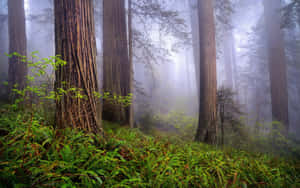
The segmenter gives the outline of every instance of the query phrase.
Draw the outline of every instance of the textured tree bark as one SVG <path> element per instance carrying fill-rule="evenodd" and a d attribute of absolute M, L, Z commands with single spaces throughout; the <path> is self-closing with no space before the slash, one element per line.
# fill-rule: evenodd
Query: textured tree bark
<path fill-rule="evenodd" d="M 287 71 L 285 57 L 285 52 L 283 38 L 283 34 L 280 27 L 280 12 L 281 4 L 280 0 L 264 0 L 264 6 L 266 27 L 268 35 L 267 34 L 268 46 L 268 53 L 269 65 L 271 92 L 272 112 L 273 120 L 281 122 L 285 128 L 283 134 L 287 134 L 289 129 L 288 106 L 288 101 L 287 78 Z"/>
<path fill-rule="evenodd" d="M 9 37 L 9 53 L 17 52 L 23 56 L 27 55 L 26 31 L 25 20 L 24 0 L 8 0 L 8 15 Z M 21 61 L 21 58 L 13 57 L 9 59 L 8 82 L 9 83 L 8 88 L 9 93 L 12 101 L 17 97 L 13 94 L 12 90 L 17 83 L 16 89 L 21 90 L 25 88 L 26 82 L 26 77 L 28 70 L 27 63 Z"/>
<path fill-rule="evenodd" d="M 61 88 L 67 90 L 71 88 L 76 88 L 81 90 L 79 93 L 87 98 L 81 99 L 75 96 L 75 94 L 71 93 L 64 94 L 61 99 L 56 101 L 56 125 L 60 128 L 70 127 L 77 128 L 90 132 L 98 133 L 102 131 L 100 119 L 97 115 L 97 100 L 94 96 L 94 92 L 98 91 L 96 68 L 96 48 L 95 33 L 93 9 L 93 0 L 78 0 L 74 1 L 64 0 L 54 0 L 55 18 L 55 40 L 56 54 L 61 56 L 61 58 L 67 62 L 67 64 L 58 68 L 55 73 L 56 79 L 55 86 L 56 92 Z"/>
<path fill-rule="evenodd" d="M 126 19 L 125 2 L 124 0 L 110 0 L 108 1 L 104 0 L 103 3 L 103 69 L 104 67 L 103 76 L 103 88 L 104 92 L 110 92 L 111 95 L 123 96 L 127 96 L 131 91 L 131 78 L 132 70 L 129 59 L 128 48 Z M 114 104 L 110 101 L 104 100 L 103 107 L 103 119 L 128 125 L 132 111 L 129 107 L 124 108 L 121 104 Z"/>
<path fill-rule="evenodd" d="M 198 0 L 199 12 L 198 10 L 199 18 L 199 22 L 200 44 L 200 89 L 199 122 L 195 140 L 205 142 L 211 144 L 215 144 L 217 141 L 216 135 L 217 129 L 216 123 L 217 115 L 216 104 L 217 96 L 217 92 L 216 88 L 217 84 L 216 75 L 216 51 L 215 34 L 214 15 L 213 0 Z"/>

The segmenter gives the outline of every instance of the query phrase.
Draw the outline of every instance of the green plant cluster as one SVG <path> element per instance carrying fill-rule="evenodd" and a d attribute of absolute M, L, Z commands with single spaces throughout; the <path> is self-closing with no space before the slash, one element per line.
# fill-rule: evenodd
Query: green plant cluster
<path fill-rule="evenodd" d="M 18 53 L 14 52 L 10 54 L 5 54 L 9 58 L 16 57 L 21 59 L 22 62 L 26 63 L 29 69 L 30 69 L 30 73 L 26 77 L 26 87 L 23 89 L 19 89 L 17 84 L 14 85 L 12 90 L 13 94 L 17 96 L 12 106 L 16 109 L 20 107 L 20 104 L 22 104 L 26 101 L 30 101 L 30 103 L 36 107 L 41 107 L 45 101 L 48 104 L 57 100 L 61 100 L 65 96 L 69 96 L 83 100 L 87 100 L 87 96 L 82 88 L 78 88 L 70 86 L 67 82 L 63 81 L 59 84 L 63 87 L 53 89 L 54 85 L 54 73 L 48 70 L 57 70 L 59 67 L 67 65 L 66 61 L 62 60 L 60 55 L 52 56 L 45 58 L 40 58 L 38 50 L 31 53 L 29 58 Z M 133 95 L 130 93 L 126 96 L 120 96 L 106 91 L 102 93 L 97 91 L 93 92 L 94 97 L 108 101 L 113 104 L 118 104 L 126 107 L 132 104 Z M 8 82 L 4 82 L 4 85 L 8 85 Z M 41 85 L 41 80 L 44 80 L 42 84 Z M 36 102 L 32 101 L 36 98 Z"/>
<path fill-rule="evenodd" d="M 193 135 L 195 135 L 197 126 L 197 118 L 190 116 L 186 115 L 184 112 L 178 111 L 171 111 L 167 114 L 159 114 L 154 116 L 153 118 L 156 123 L 154 124 L 159 124 L 159 125 L 158 129 L 165 128 L 169 133 L 171 129 L 172 130 L 177 133 L 180 138 L 187 140 L 193 140 Z"/>
<path fill-rule="evenodd" d="M 13 112 L 3 108 L 0 115 L 0 187 L 123 187 L 246 187 L 300 187 L 300 176 L 299 161 L 293 160 L 288 161 L 282 158 L 275 158 L 265 154 L 257 153 L 249 153 L 241 150 L 229 149 L 222 150 L 208 145 L 181 140 L 175 137 L 157 137 L 147 136 L 135 129 L 118 128 L 118 126 L 104 123 L 106 135 L 103 137 L 99 135 L 89 134 L 73 129 L 56 130 L 49 126 L 44 125 L 44 119 L 36 114 L 25 114 Z"/>
<path fill-rule="evenodd" d="M 268 124 L 260 124 L 256 126 L 247 126 L 242 117 L 239 119 L 230 121 L 230 124 L 226 122 L 225 133 L 225 147 L 231 147 L 248 151 L 266 153 L 273 155 L 291 158 L 300 158 L 300 143 L 296 136 L 291 133 L 287 136 L 282 135 L 282 125 L 275 121 Z M 144 132 L 156 135 L 171 136 L 176 136 L 187 141 L 193 141 L 194 139 L 193 135 L 195 135 L 197 127 L 197 118 L 189 116 L 182 112 L 178 111 L 171 111 L 167 114 L 148 115 L 142 118 L 142 124 L 148 125 L 140 128 L 143 130 L 148 127 L 149 130 Z M 219 137 L 220 139 L 220 131 L 218 131 Z"/>

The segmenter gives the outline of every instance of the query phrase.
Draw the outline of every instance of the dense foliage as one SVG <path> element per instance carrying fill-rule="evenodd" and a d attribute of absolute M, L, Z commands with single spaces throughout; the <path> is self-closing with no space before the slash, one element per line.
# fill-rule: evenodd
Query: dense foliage
<path fill-rule="evenodd" d="M 56 130 L 49 126 L 45 125 L 43 118 L 36 114 L 22 114 L 3 108 L 0 117 L 1 132 L 0 143 L 0 177 L 1 187 L 110 187 L 242 187 L 300 187 L 300 178 L 299 161 L 273 157 L 259 153 L 249 153 L 241 150 L 229 149 L 219 149 L 204 144 L 184 141 L 174 137 L 157 137 L 147 136 L 137 130 L 130 130 L 126 128 L 120 128 L 116 125 L 105 123 L 106 131 L 105 138 L 92 134 L 87 134 L 77 130 L 68 129 L 62 130 Z"/>

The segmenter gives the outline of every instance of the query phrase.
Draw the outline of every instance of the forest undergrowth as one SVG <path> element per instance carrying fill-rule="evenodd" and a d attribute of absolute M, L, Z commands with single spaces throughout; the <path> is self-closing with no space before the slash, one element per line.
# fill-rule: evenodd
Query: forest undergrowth
<path fill-rule="evenodd" d="M 236 132 L 240 137 L 228 133 L 235 145 L 229 144 L 225 147 L 215 146 L 195 142 L 191 139 L 196 127 L 196 119 L 181 113 L 173 112 L 166 115 L 162 114 L 154 117 L 149 116 L 147 120 L 142 122 L 140 129 L 146 131 L 148 126 L 149 131 L 144 133 L 137 129 L 132 129 L 107 122 L 103 122 L 104 136 L 90 133 L 86 133 L 74 128 L 61 129 L 55 128 L 54 114 L 55 100 L 63 95 L 73 94 L 84 101 L 85 97 L 76 87 L 66 90 L 60 88 L 58 93 L 53 92 L 49 86 L 52 82 L 51 76 L 47 82 L 41 85 L 38 78 L 46 74 L 46 69 L 51 65 L 55 69 L 56 65 L 66 64 L 57 57 L 39 59 L 33 52 L 31 56 L 38 62 L 30 61 L 16 53 L 7 56 L 15 55 L 22 58 L 30 64 L 32 76 L 28 76 L 28 84 L 23 90 L 13 89 L 18 97 L 12 105 L 1 105 L 0 112 L 0 187 L 61 187 L 65 188 L 84 187 L 218 187 L 300 187 L 300 178 L 299 159 L 293 155 L 284 157 L 270 153 L 257 152 L 247 147 L 237 147 L 236 142 L 240 146 L 244 143 L 260 144 L 269 141 L 268 139 L 257 142 L 253 142 L 241 132 L 247 130 L 238 128 Z M 95 97 L 102 98 L 123 104 L 125 106 L 131 104 L 131 95 L 123 97 L 105 94 L 95 93 Z M 283 144 L 280 150 L 288 145 L 285 140 L 276 140 Z M 258 146 L 265 149 L 266 143 Z M 170 128 L 175 132 L 171 133 Z M 162 130 L 155 129 L 158 127 Z"/>
<path fill-rule="evenodd" d="M 131 129 L 114 124 L 104 122 L 105 136 L 90 134 L 74 129 L 59 130 L 49 126 L 42 116 L 37 113 L 24 113 L 2 108 L 0 116 L 0 187 L 124 187 L 296 187 L 300 187 L 300 177 L 299 160 L 277 157 L 266 154 L 235 149 L 227 147 L 226 149 L 190 141 L 184 141 L 178 137 L 154 136 L 147 135 L 136 129 Z"/>

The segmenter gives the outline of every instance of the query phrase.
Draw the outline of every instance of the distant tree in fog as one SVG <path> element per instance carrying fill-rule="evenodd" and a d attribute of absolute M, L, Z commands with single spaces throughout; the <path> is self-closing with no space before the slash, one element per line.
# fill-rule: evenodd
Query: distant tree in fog
<path fill-rule="evenodd" d="M 129 84 L 129 92 L 132 93 L 133 93 L 133 88 L 134 88 L 133 84 L 134 79 L 133 60 L 133 38 L 132 23 L 133 19 L 132 14 L 132 0 L 128 0 L 128 46 L 129 64 L 130 73 Z M 134 114 L 133 103 L 129 108 L 129 124 L 132 129 L 134 126 Z"/>
<path fill-rule="evenodd" d="M 8 12 L 9 48 L 9 53 L 17 52 L 25 57 L 27 52 L 26 35 L 25 16 L 24 4 L 24 0 L 8 0 Z M 9 92 L 11 99 L 14 99 L 15 97 L 12 91 L 13 87 L 20 90 L 25 89 L 27 72 L 28 72 L 27 64 L 21 61 L 21 58 L 17 57 L 18 56 L 14 56 L 9 59 L 8 82 L 8 86 Z"/>
<path fill-rule="evenodd" d="M 293 0 L 282 9 L 283 13 L 283 17 L 282 24 L 283 27 L 294 27 L 298 24 L 300 27 L 300 0 Z"/>
<path fill-rule="evenodd" d="M 267 32 L 268 54 L 269 68 L 270 78 L 271 92 L 272 114 L 273 120 L 281 122 L 285 127 L 284 134 L 287 134 L 289 128 L 288 105 L 287 73 L 287 69 L 285 51 L 283 37 L 283 33 L 280 27 L 281 22 L 281 18 L 280 13 L 281 4 L 280 0 L 264 0 L 264 7 L 265 23 Z"/>

